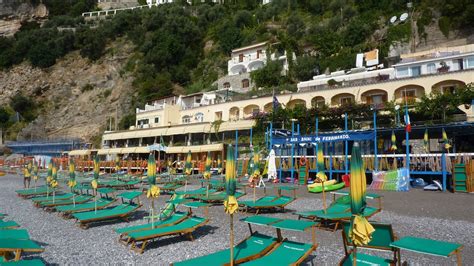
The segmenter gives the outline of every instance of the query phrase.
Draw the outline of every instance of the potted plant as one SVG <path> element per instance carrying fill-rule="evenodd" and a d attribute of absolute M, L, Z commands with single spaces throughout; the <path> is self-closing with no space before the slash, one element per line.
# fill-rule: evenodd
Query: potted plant
<path fill-rule="evenodd" d="M 441 66 L 437 69 L 439 73 L 443 73 L 448 72 L 450 67 L 445 63 L 447 62 L 441 61 L 440 64 Z"/>

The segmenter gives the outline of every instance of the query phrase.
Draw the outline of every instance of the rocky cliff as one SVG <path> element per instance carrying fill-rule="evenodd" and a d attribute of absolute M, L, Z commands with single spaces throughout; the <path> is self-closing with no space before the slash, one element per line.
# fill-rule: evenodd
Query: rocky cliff
<path fill-rule="evenodd" d="M 131 45 L 119 40 L 107 49 L 107 54 L 98 61 L 94 63 L 82 58 L 77 52 L 71 53 L 50 68 L 44 70 L 31 67 L 27 62 L 14 67 L 8 71 L 0 72 L 0 104 L 6 103 L 16 93 L 21 92 L 26 96 L 31 97 L 40 107 L 40 113 L 36 120 L 31 123 L 19 133 L 18 139 L 68 138 L 75 137 L 90 141 L 95 137 L 100 136 L 106 128 L 107 118 L 117 116 L 119 120 L 123 114 L 130 108 L 130 98 L 133 94 L 131 83 L 132 79 L 129 75 L 121 73 L 124 65 L 127 61 L 132 49 Z"/>
<path fill-rule="evenodd" d="M 44 20 L 48 15 L 48 11 L 45 5 L 40 2 L 35 4 L 36 1 L 28 0 L 0 0 L 0 36 L 10 36 L 17 32 L 20 28 L 22 24 L 27 21 L 36 21 L 40 22 Z"/>

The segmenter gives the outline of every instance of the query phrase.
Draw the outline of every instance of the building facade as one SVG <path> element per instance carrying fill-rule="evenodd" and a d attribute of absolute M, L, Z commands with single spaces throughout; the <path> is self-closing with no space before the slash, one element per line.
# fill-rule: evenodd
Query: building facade
<path fill-rule="evenodd" d="M 260 112 L 271 112 L 273 107 L 273 96 L 237 100 L 227 89 L 213 92 L 163 98 L 146 105 L 144 109 L 136 109 L 136 124 L 128 130 L 103 133 L 103 154 L 135 151 L 148 152 L 144 147 L 157 143 L 162 139 L 170 152 L 182 152 L 186 150 L 197 150 L 201 152 L 221 148 L 225 139 L 233 139 L 237 130 L 240 136 L 247 136 L 254 123 L 253 117 Z M 401 62 L 389 68 L 367 71 L 362 70 L 347 72 L 332 73 L 328 76 L 315 76 L 313 80 L 298 83 L 298 92 L 276 95 L 279 102 L 284 104 L 286 108 L 293 108 L 300 105 L 310 108 L 323 105 L 336 106 L 350 102 L 373 104 L 383 104 L 388 101 L 402 102 L 409 101 L 418 101 L 423 95 L 435 92 L 443 93 L 455 91 L 459 87 L 474 82 L 474 46 L 466 47 L 452 48 L 449 52 L 427 53 L 422 55 L 402 56 Z M 328 85 L 330 79 L 334 80 Z"/>

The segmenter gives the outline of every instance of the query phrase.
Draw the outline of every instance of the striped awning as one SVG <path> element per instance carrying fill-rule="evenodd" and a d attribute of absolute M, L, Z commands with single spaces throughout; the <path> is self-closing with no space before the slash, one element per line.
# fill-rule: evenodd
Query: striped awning
<path fill-rule="evenodd" d="M 202 145 L 184 146 L 177 146 L 167 147 L 166 152 L 167 153 L 169 154 L 186 153 L 191 150 L 191 153 L 205 152 L 212 151 L 221 151 L 223 150 L 223 146 L 222 142 L 217 144 Z"/>

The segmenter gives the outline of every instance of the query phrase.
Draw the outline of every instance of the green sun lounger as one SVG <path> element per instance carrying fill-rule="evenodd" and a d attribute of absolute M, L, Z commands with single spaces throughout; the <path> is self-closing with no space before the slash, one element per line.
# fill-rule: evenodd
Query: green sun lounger
<path fill-rule="evenodd" d="M 317 246 L 310 244 L 302 243 L 286 240 L 285 240 L 274 249 L 264 256 L 255 260 L 249 261 L 240 265 L 254 266 L 267 265 L 298 265 L 302 263 L 317 247 Z"/>
<path fill-rule="evenodd" d="M 0 213 L 0 219 L 4 219 L 7 215 L 8 214 Z"/>
<path fill-rule="evenodd" d="M 44 202 L 39 203 L 39 207 L 45 208 L 46 207 L 50 208 L 53 207 L 66 205 L 70 205 L 74 203 L 79 204 L 84 203 L 88 201 L 94 197 L 90 195 L 79 195 L 74 197 L 74 201 L 73 198 L 58 200 L 52 200 Z"/>
<path fill-rule="evenodd" d="M 261 210 L 270 210 L 279 209 L 284 210 L 285 205 L 286 206 L 295 200 L 295 198 L 284 196 L 282 196 L 272 201 L 265 201 L 257 202 L 249 201 L 242 203 L 238 204 L 242 204 L 247 212 L 250 210 L 255 210 L 257 215 Z"/>
<path fill-rule="evenodd" d="M 27 230 L 25 229 L 0 229 L 0 239 L 29 239 L 29 235 Z"/>
<path fill-rule="evenodd" d="M 51 192 L 50 195 L 30 198 L 35 204 L 38 204 L 42 202 L 48 201 L 52 201 L 53 197 L 53 195 Z M 68 199 L 72 197 L 74 195 L 71 193 L 60 193 L 56 192 L 55 199 L 56 200 Z"/>
<path fill-rule="evenodd" d="M 208 189 L 204 188 L 199 188 L 194 190 L 180 191 L 176 191 L 175 193 L 179 195 L 180 194 L 188 196 L 193 196 L 202 195 L 207 193 L 206 190 Z M 209 193 L 213 193 L 216 191 L 214 190 L 209 190 Z"/>
<path fill-rule="evenodd" d="M 16 228 L 20 227 L 19 224 L 18 224 L 14 221 L 6 221 L 0 220 L 0 229 L 7 229 Z"/>
<path fill-rule="evenodd" d="M 99 210 L 103 209 L 109 206 L 114 202 L 115 202 L 115 199 L 108 199 L 100 198 L 96 202 L 92 201 L 85 203 L 78 204 L 74 205 L 74 204 L 69 205 L 57 206 L 55 211 L 62 212 L 64 217 L 70 217 L 70 214 L 80 212 L 90 211 L 95 209 L 97 207 L 98 211 Z"/>
<path fill-rule="evenodd" d="M 382 266 L 395 265 L 391 260 L 375 256 L 357 252 L 356 255 L 356 264 L 359 266 L 372 266 L 377 265 Z M 340 261 L 339 265 L 342 266 L 352 266 L 354 265 L 353 258 L 353 254 L 351 251 L 351 253 L 347 255 Z"/>
<path fill-rule="evenodd" d="M 396 264 L 400 257 L 400 253 L 399 249 L 391 246 L 392 242 L 396 240 L 393 229 L 391 224 L 378 223 L 374 222 L 369 223 L 374 227 L 375 231 L 373 232 L 371 241 L 367 245 L 361 246 L 357 246 L 357 251 L 363 249 L 367 249 L 384 251 L 388 251 L 393 253 L 393 260 L 390 262 Z M 345 253 L 347 255 L 350 253 L 354 246 L 349 236 L 350 225 L 350 221 L 342 221 L 342 235 Z"/>
<path fill-rule="evenodd" d="M 22 252 L 42 252 L 45 250 L 35 242 L 31 240 L 25 239 L 0 239 L 0 253 L 11 252 L 15 253 L 15 259 L 17 262 L 20 258 Z"/>
<path fill-rule="evenodd" d="M 299 216 L 299 219 L 303 218 L 308 219 L 315 219 L 320 216 L 322 215 L 329 214 L 342 213 L 346 213 L 351 210 L 350 209 L 350 205 L 344 204 L 336 204 L 338 203 L 330 205 L 326 210 L 318 210 L 310 211 L 298 212 L 294 213 Z"/>
<path fill-rule="evenodd" d="M 79 222 L 79 226 L 84 229 L 87 229 L 91 223 L 111 220 L 122 219 L 128 222 L 128 216 L 140 207 L 140 205 L 130 204 L 122 204 L 112 208 L 94 211 L 91 211 L 71 214 Z"/>
<path fill-rule="evenodd" d="M 165 185 L 160 187 L 160 190 L 165 191 L 175 191 L 177 189 L 182 187 L 183 186 L 182 184 L 174 183 L 167 183 L 169 184 L 165 184 Z"/>
<path fill-rule="evenodd" d="M 235 264 L 239 264 L 243 263 L 252 259 L 259 258 L 268 252 L 278 243 L 276 238 L 268 236 L 255 232 L 247 238 L 242 241 L 234 247 L 234 260 Z M 226 249 L 211 254 L 200 257 L 195 258 L 188 260 L 171 264 L 177 266 L 181 266 L 208 265 L 225 265 L 230 263 L 230 249 Z"/>
<path fill-rule="evenodd" d="M 322 214 L 315 216 L 315 220 L 319 221 L 318 227 L 321 229 L 328 229 L 333 232 L 337 230 L 340 224 L 343 220 L 349 220 L 352 216 L 351 211 L 335 213 L 330 213 Z M 363 214 L 362 215 L 367 218 L 367 219 L 380 212 L 380 209 L 372 207 L 366 207 Z M 334 225 L 334 227 L 331 226 Z"/>
<path fill-rule="evenodd" d="M 31 259 L 33 260 L 28 260 L 10 261 L 4 262 L 0 261 L 0 266 L 4 266 L 2 265 L 9 266 L 44 266 L 45 264 L 39 259 Z"/>
<path fill-rule="evenodd" d="M 189 213 L 181 212 L 177 212 L 172 215 L 166 219 L 162 220 L 155 220 L 154 223 L 149 223 L 138 225 L 132 226 L 116 229 L 114 230 L 115 232 L 120 234 L 119 239 L 119 241 L 125 244 L 128 244 L 130 238 L 127 236 L 129 233 L 158 228 L 169 226 L 176 224 L 180 222 L 181 222 L 188 217 Z"/>
<path fill-rule="evenodd" d="M 269 195 L 271 196 L 265 196 L 255 200 L 256 201 L 250 200 L 240 201 L 239 204 L 242 205 L 252 204 L 256 203 L 265 202 L 270 202 L 275 200 L 279 198 L 281 196 L 275 196 Z"/>
<path fill-rule="evenodd" d="M 194 198 L 201 201 L 212 203 L 222 202 L 226 200 L 227 196 L 227 193 L 225 192 L 216 192 L 218 193 L 209 194 L 208 196 L 204 195 L 203 195 L 196 197 L 192 197 Z M 245 193 L 240 192 L 236 192 L 234 196 L 238 199 L 239 198 L 245 195 Z"/>
<path fill-rule="evenodd" d="M 131 249 L 136 251 L 142 254 L 146 246 L 149 241 L 160 237 L 174 235 L 187 235 L 191 241 L 193 238 L 192 233 L 198 228 L 206 224 L 210 220 L 194 216 L 188 218 L 177 224 L 165 227 L 129 233 L 128 235 L 130 239 L 129 243 L 131 243 Z M 140 241 L 141 243 L 140 247 L 138 247 Z"/>
<path fill-rule="evenodd" d="M 42 186 L 42 187 L 33 188 L 29 189 L 17 190 L 16 192 L 20 197 L 27 198 L 35 196 L 43 195 L 49 193 L 47 192 L 52 193 L 53 190 L 50 187 L 49 190 L 46 186 Z"/>

